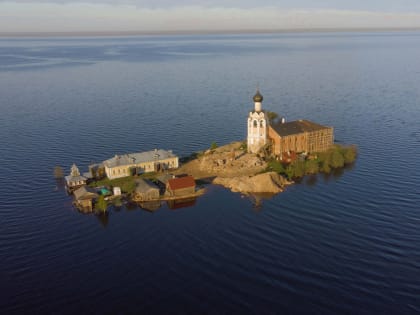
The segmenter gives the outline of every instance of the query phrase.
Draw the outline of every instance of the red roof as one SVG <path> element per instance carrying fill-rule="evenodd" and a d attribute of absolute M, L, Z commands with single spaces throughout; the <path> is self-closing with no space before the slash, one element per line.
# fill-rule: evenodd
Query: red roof
<path fill-rule="evenodd" d="M 180 189 L 191 187 L 195 187 L 195 181 L 193 177 L 191 176 L 187 176 L 183 177 L 170 179 L 168 181 L 168 185 L 171 190 L 175 190 Z"/>

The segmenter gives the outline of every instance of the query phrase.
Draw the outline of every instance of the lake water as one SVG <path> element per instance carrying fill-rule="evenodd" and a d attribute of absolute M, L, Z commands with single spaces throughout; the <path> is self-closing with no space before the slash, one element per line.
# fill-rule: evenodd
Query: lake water
<path fill-rule="evenodd" d="M 377 33 L 312 33 L 199 36 L 157 36 L 102 38 L 0 38 L 0 310 L 4 313 L 44 313 L 281 314 L 303 313 L 320 314 L 420 314 L 420 32 Z M 353 167 L 329 176 L 310 177 L 261 204 L 218 186 L 210 186 L 207 193 L 192 206 L 173 210 L 165 206 L 152 213 L 133 207 L 110 210 L 107 217 L 80 214 L 73 207 L 61 184 L 52 178 L 54 165 L 62 165 L 68 173 L 73 161 L 85 172 L 90 161 L 101 161 L 118 154 L 156 149 L 172 149 L 181 156 L 206 148 L 214 141 L 221 144 L 245 138 L 247 117 L 257 83 L 264 97 L 263 107 L 293 120 L 302 118 L 334 126 L 337 142 L 359 145 L 359 158 Z"/>

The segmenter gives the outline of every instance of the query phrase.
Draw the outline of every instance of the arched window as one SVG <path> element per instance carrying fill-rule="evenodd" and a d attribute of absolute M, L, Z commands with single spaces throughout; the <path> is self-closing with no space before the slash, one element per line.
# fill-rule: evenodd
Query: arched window
<path fill-rule="evenodd" d="M 264 126 L 264 120 L 261 120 L 260 123 L 260 127 L 263 128 Z"/>
<path fill-rule="evenodd" d="M 256 127 L 258 126 L 258 124 L 256 120 L 253 121 L 253 126 Z"/>

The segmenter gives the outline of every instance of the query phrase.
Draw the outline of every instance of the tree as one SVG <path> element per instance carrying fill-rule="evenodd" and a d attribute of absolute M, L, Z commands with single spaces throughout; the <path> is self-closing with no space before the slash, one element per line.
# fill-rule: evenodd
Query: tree
<path fill-rule="evenodd" d="M 314 174 L 318 173 L 319 169 L 319 165 L 317 161 L 313 160 L 307 160 L 305 163 L 305 173 L 308 174 Z"/>
<path fill-rule="evenodd" d="M 97 200 L 95 207 L 96 209 L 101 211 L 104 212 L 105 212 L 107 207 L 107 203 L 106 200 L 105 200 L 103 195 L 101 195 Z"/>
<path fill-rule="evenodd" d="M 278 173 L 281 174 L 285 173 L 285 169 L 282 163 L 278 161 L 274 160 L 270 160 L 268 164 L 268 169 Z"/>
<path fill-rule="evenodd" d="M 305 174 L 305 163 L 306 162 L 297 160 L 293 163 L 294 169 L 294 177 L 303 177 Z"/>
<path fill-rule="evenodd" d="M 322 164 L 321 169 L 322 172 L 328 174 L 331 172 L 331 169 L 328 163 L 329 162 L 324 161 Z"/>
<path fill-rule="evenodd" d="M 278 118 L 278 114 L 274 112 L 268 111 L 267 113 L 267 117 L 269 121 L 269 122 L 271 125 L 274 121 L 275 120 Z"/>
<path fill-rule="evenodd" d="M 59 166 L 55 166 L 54 169 L 54 176 L 56 179 L 60 179 L 64 177 L 63 169 Z"/>
<path fill-rule="evenodd" d="M 294 168 L 292 164 L 289 164 L 286 168 L 285 173 L 288 179 L 292 179 L 294 176 Z"/>
<path fill-rule="evenodd" d="M 344 163 L 347 164 L 353 163 L 355 161 L 357 153 L 357 151 L 356 147 L 352 146 L 345 149 L 344 156 Z"/>
<path fill-rule="evenodd" d="M 342 154 L 337 150 L 334 150 L 331 156 L 331 162 L 330 164 L 332 168 L 339 168 L 344 166 L 344 158 Z"/>

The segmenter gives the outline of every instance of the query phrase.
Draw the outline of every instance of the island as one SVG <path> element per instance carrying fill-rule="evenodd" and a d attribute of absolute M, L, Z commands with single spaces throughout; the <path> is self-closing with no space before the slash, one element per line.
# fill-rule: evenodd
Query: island
<path fill-rule="evenodd" d="M 357 156 L 357 148 L 353 145 L 347 146 L 334 144 L 334 132 L 333 127 L 323 125 L 307 120 L 301 120 L 286 122 L 286 118 L 262 108 L 263 97 L 258 88 L 253 98 L 254 107 L 249 113 L 247 121 L 247 140 L 234 142 L 219 147 L 215 142 L 207 149 L 192 154 L 181 159 L 170 150 L 157 149 L 150 151 L 117 155 L 105 161 L 89 166 L 89 172 L 81 174 L 76 165 L 72 166 L 70 175 L 66 176 L 66 185 L 69 192 L 74 194 L 76 207 L 92 212 L 94 208 L 105 210 L 109 202 L 120 204 L 122 199 L 138 203 L 144 208 L 158 208 L 161 201 L 169 201 L 173 204 L 177 202 L 181 203 L 196 198 L 204 193 L 206 184 L 222 185 L 234 192 L 246 194 L 276 194 L 281 192 L 296 179 L 308 174 L 327 173 L 354 162 Z"/>

